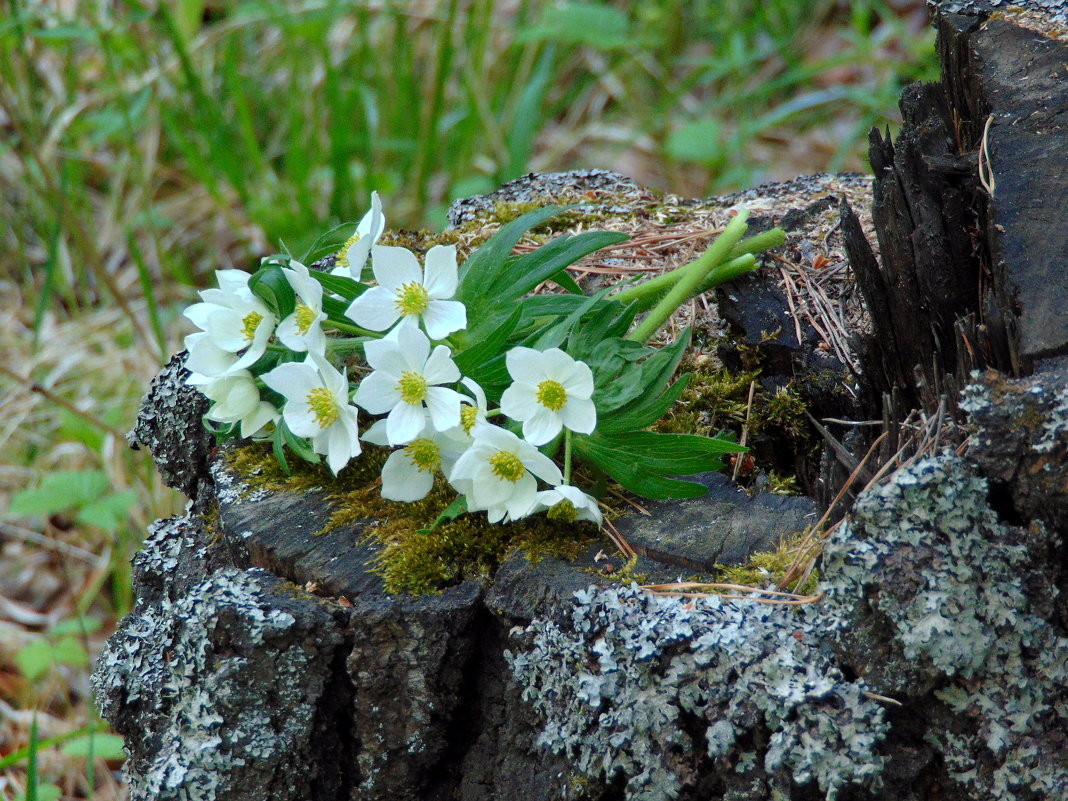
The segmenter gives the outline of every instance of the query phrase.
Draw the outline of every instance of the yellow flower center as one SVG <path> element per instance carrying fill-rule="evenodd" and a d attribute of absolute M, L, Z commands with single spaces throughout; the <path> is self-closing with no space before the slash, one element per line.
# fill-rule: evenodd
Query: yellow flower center
<path fill-rule="evenodd" d="M 263 320 L 263 316 L 257 312 L 253 311 L 246 315 L 242 321 L 243 324 L 242 333 L 246 341 L 251 342 L 254 338 L 257 328 Z"/>
<path fill-rule="evenodd" d="M 426 288 L 420 283 L 414 281 L 402 285 L 395 302 L 397 308 L 401 315 L 421 315 L 426 311 L 429 305 L 429 294 Z"/>
<path fill-rule="evenodd" d="M 399 393 L 403 402 L 414 405 L 419 404 L 425 399 L 428 393 L 428 385 L 426 379 L 418 373 L 413 371 L 405 371 L 402 374 L 398 383 L 395 388 Z"/>
<path fill-rule="evenodd" d="M 305 304 L 297 304 L 295 311 L 295 320 L 298 330 L 301 335 L 305 335 L 316 320 L 318 316 L 315 310 Z"/>
<path fill-rule="evenodd" d="M 349 266 L 348 252 L 349 248 L 357 242 L 362 236 L 357 232 L 352 235 L 343 245 L 337 253 L 335 257 L 335 266 L 344 268 Z"/>
<path fill-rule="evenodd" d="M 554 380 L 548 379 L 541 382 L 538 386 L 536 398 L 539 403 L 552 411 L 556 412 L 563 408 L 567 402 L 567 394 L 565 389 L 562 384 Z"/>
<path fill-rule="evenodd" d="M 326 429 L 338 419 L 339 413 L 333 394 L 326 387 L 319 387 L 309 391 L 306 400 L 308 405 L 315 417 L 317 423 L 321 428 Z"/>
<path fill-rule="evenodd" d="M 426 472 L 433 472 L 439 469 L 442 461 L 440 447 L 432 440 L 428 438 L 418 438 L 405 447 L 405 453 L 411 462 L 418 470 Z"/>
<path fill-rule="evenodd" d="M 572 523 L 576 521 L 578 513 L 576 508 L 572 502 L 565 498 L 558 502 L 547 511 L 546 515 L 549 519 L 563 522 Z"/>
<path fill-rule="evenodd" d="M 461 424 L 465 433 L 470 435 L 477 421 L 478 411 L 474 405 L 463 404 L 460 411 Z"/>
<path fill-rule="evenodd" d="M 492 468 L 492 472 L 500 479 L 510 481 L 514 483 L 519 481 L 526 473 L 526 469 L 519 457 L 514 453 L 501 450 L 490 457 L 489 462 Z"/>

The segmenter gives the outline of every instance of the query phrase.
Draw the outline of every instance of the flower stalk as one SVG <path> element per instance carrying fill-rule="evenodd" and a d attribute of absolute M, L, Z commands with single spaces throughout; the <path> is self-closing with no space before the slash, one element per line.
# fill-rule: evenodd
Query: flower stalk
<path fill-rule="evenodd" d="M 724 261 L 725 257 L 744 235 L 747 229 L 748 209 L 741 209 L 712 244 L 698 259 L 681 269 L 682 274 L 668 292 L 656 305 L 642 322 L 628 334 L 627 339 L 641 343 L 645 343 L 664 325 L 671 315 L 703 285 L 711 272 Z M 755 258 L 749 253 L 748 257 L 755 264 Z"/>

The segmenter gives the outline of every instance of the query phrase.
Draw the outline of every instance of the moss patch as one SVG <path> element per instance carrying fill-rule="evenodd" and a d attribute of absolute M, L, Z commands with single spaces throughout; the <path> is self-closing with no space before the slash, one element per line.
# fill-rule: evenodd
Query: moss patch
<path fill-rule="evenodd" d="M 511 524 L 489 524 L 484 513 L 467 514 L 441 524 L 431 532 L 425 532 L 457 495 L 440 476 L 427 497 L 414 503 L 396 503 L 381 498 L 378 476 L 390 450 L 368 446 L 362 455 L 334 477 L 325 466 L 299 462 L 293 465 L 293 475 L 286 475 L 268 447 L 251 445 L 233 450 L 228 457 L 228 466 L 254 489 L 289 492 L 326 489 L 333 512 L 323 532 L 371 518 L 377 522 L 367 531 L 366 538 L 381 547 L 372 569 L 384 579 L 386 592 L 420 594 L 437 591 L 469 579 L 488 580 L 508 555 L 518 547 L 533 561 L 550 554 L 571 559 L 600 535 L 592 524 L 558 522 L 539 515 Z"/>
<path fill-rule="evenodd" d="M 754 553 L 745 565 L 733 567 L 717 565 L 719 576 L 718 581 L 760 588 L 779 584 L 797 557 L 804 539 L 803 533 L 797 533 L 782 538 L 779 548 L 775 551 Z M 816 592 L 819 581 L 819 573 L 814 570 L 799 587 L 790 588 L 792 592 L 804 595 L 810 595 Z"/>

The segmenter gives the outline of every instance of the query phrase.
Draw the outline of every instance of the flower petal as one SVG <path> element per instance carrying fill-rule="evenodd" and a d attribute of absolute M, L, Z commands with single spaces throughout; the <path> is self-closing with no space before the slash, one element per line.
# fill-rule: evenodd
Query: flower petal
<path fill-rule="evenodd" d="M 374 276 L 379 286 L 394 290 L 409 282 L 423 283 L 423 272 L 414 253 L 402 247 L 376 245 L 371 248 L 372 268 Z"/>
<path fill-rule="evenodd" d="M 281 394 L 289 401 L 298 400 L 304 401 L 310 391 L 322 385 L 321 379 L 314 367 L 306 363 L 288 362 L 277 367 L 261 376 L 265 384 L 273 390 Z"/>
<path fill-rule="evenodd" d="M 425 278 L 423 283 L 431 298 L 442 300 L 452 298 L 456 291 L 458 283 L 458 270 L 455 245 L 435 245 L 428 250 L 425 257 Z"/>
<path fill-rule="evenodd" d="M 383 414 L 393 409 L 400 401 L 400 395 L 396 387 L 396 379 L 377 370 L 366 377 L 359 384 L 352 401 L 371 414 Z"/>
<path fill-rule="evenodd" d="M 372 444 L 385 447 L 389 445 L 388 439 L 386 431 L 387 423 L 386 419 L 378 419 L 363 433 L 361 439 Z"/>
<path fill-rule="evenodd" d="M 351 303 L 345 312 L 345 316 L 355 321 L 357 325 L 375 331 L 384 331 L 394 324 L 400 315 L 399 311 L 396 305 L 396 294 L 394 290 L 381 286 L 369 288 Z"/>
<path fill-rule="evenodd" d="M 453 390 L 446 388 L 433 386 L 428 389 L 425 403 L 434 427 L 438 431 L 444 431 L 459 425 L 461 421 L 460 408 L 461 395 Z"/>
<path fill-rule="evenodd" d="M 562 483 L 563 478 L 559 467 L 549 458 L 534 448 L 530 448 L 530 452 L 522 456 L 523 461 L 528 470 L 549 484 L 557 485 Z"/>
<path fill-rule="evenodd" d="M 435 347 L 433 351 L 426 360 L 421 372 L 429 384 L 433 385 L 451 383 L 459 381 L 461 374 L 451 357 L 451 350 L 446 346 L 440 345 Z"/>
<path fill-rule="evenodd" d="M 536 387 L 524 381 L 516 381 L 505 390 L 501 397 L 500 406 L 502 413 L 516 421 L 523 421 L 527 420 L 540 411 L 544 411 L 545 407 L 537 402 Z"/>
<path fill-rule="evenodd" d="M 535 413 L 523 423 L 523 436 L 531 445 L 540 446 L 552 440 L 562 430 L 562 422 L 558 414 L 544 407 L 539 407 Z"/>
<path fill-rule="evenodd" d="M 424 498 L 433 486 L 434 475 L 433 471 L 419 470 L 403 448 L 392 453 L 387 459 L 381 472 L 382 484 L 382 497 L 392 501 L 411 502 Z"/>
<path fill-rule="evenodd" d="M 466 308 L 463 303 L 456 301 L 433 300 L 429 304 L 427 309 L 422 316 L 423 323 L 430 338 L 436 340 L 442 339 L 454 332 L 465 329 L 467 325 L 467 317 Z"/>
<path fill-rule="evenodd" d="M 580 398 L 569 398 L 568 403 L 560 410 L 559 416 L 563 424 L 569 429 L 578 433 L 589 434 L 595 429 L 597 420 L 596 407 L 592 400 Z"/>
<path fill-rule="evenodd" d="M 402 445 L 410 442 L 417 437 L 422 430 L 425 423 L 425 412 L 422 406 L 400 402 L 393 407 L 387 418 L 387 436 L 391 445 Z"/>
<path fill-rule="evenodd" d="M 522 380 L 537 385 L 548 377 L 542 365 L 541 353 L 531 348 L 517 346 L 508 351 L 506 355 L 506 365 L 509 373 L 514 380 Z"/>

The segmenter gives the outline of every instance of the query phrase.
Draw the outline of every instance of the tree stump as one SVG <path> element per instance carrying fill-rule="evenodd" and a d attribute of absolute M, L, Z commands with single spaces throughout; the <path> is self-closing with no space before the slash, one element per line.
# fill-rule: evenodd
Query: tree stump
<path fill-rule="evenodd" d="M 183 385 L 182 356 L 175 357 L 152 385 L 131 440 L 151 449 L 165 479 L 191 499 L 187 514 L 155 524 L 135 561 L 136 608 L 102 653 L 93 682 L 102 714 L 126 737 L 132 799 L 843 799 L 974 801 L 1068 798 L 1068 369 L 1059 360 L 1068 313 L 1049 303 L 1065 291 L 1064 231 L 1048 224 L 1063 186 L 1068 81 L 1050 82 L 1053 66 L 1068 64 L 1068 46 L 1050 32 L 1063 14 L 942 3 L 937 9 L 943 84 L 909 91 L 905 99 L 906 126 L 895 145 L 875 135 L 872 162 L 878 169 L 874 201 L 882 263 L 866 237 L 869 181 L 858 176 L 814 177 L 705 201 L 656 196 L 620 176 L 594 171 L 521 178 L 498 193 L 454 204 L 450 219 L 457 226 L 488 219 L 501 202 L 579 202 L 611 227 L 723 216 L 745 204 L 767 224 L 794 228 L 787 245 L 762 273 L 722 289 L 708 309 L 694 307 L 703 334 L 696 345 L 744 368 L 757 358 L 770 388 L 801 382 L 815 417 L 863 413 L 865 404 L 891 393 L 904 410 L 932 402 L 979 365 L 958 409 L 971 415 L 971 438 L 958 452 L 929 447 L 859 496 L 850 517 L 825 540 L 820 601 L 799 607 L 651 594 L 613 579 L 603 568 L 608 543 L 593 543 L 574 560 L 512 553 L 490 576 L 458 575 L 452 586 L 430 596 L 387 595 L 366 518 L 328 527 L 334 504 L 327 488 L 257 489 L 256 476 L 237 472 L 227 448 L 215 449 L 199 418 L 205 409 L 195 391 Z M 749 497 L 716 474 L 705 477 L 710 495 L 653 508 L 650 519 L 635 512 L 617 524 L 639 552 L 636 571 L 667 579 L 753 552 L 813 523 L 819 507 L 808 498 Z M 837 303 L 856 336 L 836 339 L 797 288 L 829 280 L 820 269 L 842 269 Z M 820 454 L 783 453 L 818 495 Z M 859 293 L 851 293 L 848 265 L 826 268 L 822 248 L 848 247 Z M 1043 88 L 1008 95 L 994 90 L 1010 84 Z M 839 442 L 839 461 L 860 455 Z"/>

